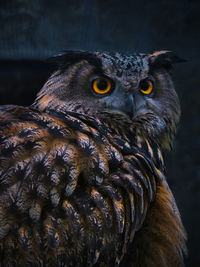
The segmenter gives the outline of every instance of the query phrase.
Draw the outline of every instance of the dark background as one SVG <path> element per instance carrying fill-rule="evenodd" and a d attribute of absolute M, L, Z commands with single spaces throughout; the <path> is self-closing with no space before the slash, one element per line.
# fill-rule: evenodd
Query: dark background
<path fill-rule="evenodd" d="M 71 49 L 94 50 L 116 50 L 127 53 L 138 52 L 148 53 L 157 50 L 169 50 L 176 51 L 178 55 L 187 60 L 187 62 L 175 66 L 173 76 L 182 107 L 182 118 L 173 151 L 166 155 L 168 175 L 168 180 L 178 204 L 188 236 L 188 242 L 189 256 L 186 261 L 188 267 L 200 267 L 200 161 L 198 153 L 200 146 L 200 46 L 200 1 L 196 0 L 159 0 L 122 1 L 100 0 L 62 0 L 8 0 L 0 1 L 0 104 L 11 104 L 28 105 L 32 103 L 36 94 L 55 67 L 44 60 L 60 51 Z"/>

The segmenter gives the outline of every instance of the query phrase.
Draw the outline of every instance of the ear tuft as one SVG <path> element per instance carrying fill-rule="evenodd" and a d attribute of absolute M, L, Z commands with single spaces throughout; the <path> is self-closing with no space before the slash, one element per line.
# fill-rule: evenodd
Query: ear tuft
<path fill-rule="evenodd" d="M 173 64 L 178 63 L 185 62 L 187 61 L 183 59 L 176 55 L 174 52 L 170 51 L 158 51 L 151 54 L 147 56 L 147 57 L 149 61 L 150 66 L 153 67 L 163 67 L 161 66 L 167 67 L 171 67 L 172 65 Z"/>
<path fill-rule="evenodd" d="M 64 69 L 73 64 L 80 62 L 80 61 L 85 60 L 89 63 L 93 65 L 97 68 L 101 68 L 101 61 L 95 54 L 95 53 L 84 51 L 65 51 L 49 59 L 50 61 L 55 63 L 58 64 L 58 65 L 60 69 Z"/>

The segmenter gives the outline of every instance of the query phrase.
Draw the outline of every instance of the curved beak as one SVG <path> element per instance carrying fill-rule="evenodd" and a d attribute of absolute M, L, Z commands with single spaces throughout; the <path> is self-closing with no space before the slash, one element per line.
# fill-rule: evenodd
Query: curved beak
<path fill-rule="evenodd" d="M 135 115 L 135 103 L 133 94 L 125 92 L 120 98 L 117 94 L 112 100 L 108 105 L 106 111 L 110 113 L 115 113 L 123 114 L 123 116 L 126 116 L 130 121 L 130 119 L 132 120 Z"/>
<path fill-rule="evenodd" d="M 133 118 L 135 114 L 135 104 L 133 95 L 129 93 L 129 94 L 126 100 L 120 107 L 119 105 L 119 109 L 129 117 L 129 119 L 133 119 Z"/>

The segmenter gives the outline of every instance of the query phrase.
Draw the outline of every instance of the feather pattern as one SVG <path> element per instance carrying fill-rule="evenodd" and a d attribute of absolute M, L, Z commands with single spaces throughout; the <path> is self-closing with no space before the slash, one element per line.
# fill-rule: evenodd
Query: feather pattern
<path fill-rule="evenodd" d="M 156 196 L 157 186 L 163 182 L 164 176 L 164 168 L 159 148 L 154 141 L 135 137 L 134 129 L 129 130 L 129 143 L 135 144 L 127 148 L 125 140 L 116 135 L 114 139 L 110 137 L 110 133 L 106 131 L 106 126 L 91 118 L 90 125 L 86 124 L 82 115 L 66 113 L 64 122 L 63 116 L 41 113 L 25 108 L 13 107 L 8 110 L 12 116 L 12 120 L 2 120 L 3 127 L 0 128 L 0 170 L 1 174 L 0 189 L 1 193 L 0 218 L 0 240 L 1 256 L 4 264 L 17 265 L 27 265 L 34 261 L 37 265 L 60 266 L 67 262 L 69 266 L 118 265 L 134 236 L 141 228 L 147 215 L 147 211 Z M 177 245 L 176 253 L 180 255 L 180 247 Z M 153 152 L 152 146 L 157 147 L 157 153 Z M 9 257 L 15 252 L 15 257 Z M 107 253 L 115 250 L 114 254 Z"/>
<path fill-rule="evenodd" d="M 48 80 L 39 93 L 34 103 L 29 107 L 20 107 L 9 105 L 0 107 L 0 266 L 99 266 L 166 267 L 184 267 L 183 256 L 186 251 L 185 242 L 186 236 L 174 198 L 167 184 L 162 149 L 171 147 L 180 114 L 179 102 L 168 71 L 173 62 L 177 62 L 178 58 L 172 52 L 162 51 L 148 55 L 138 54 L 127 56 L 118 53 L 88 52 L 75 51 L 66 53 L 57 57 L 60 67 Z M 110 81 L 110 92 L 104 96 L 95 94 L 92 86 L 95 79 L 104 80 L 103 89 L 106 81 Z M 148 85 L 147 81 L 151 83 L 154 90 L 151 95 L 141 94 L 141 84 Z"/>

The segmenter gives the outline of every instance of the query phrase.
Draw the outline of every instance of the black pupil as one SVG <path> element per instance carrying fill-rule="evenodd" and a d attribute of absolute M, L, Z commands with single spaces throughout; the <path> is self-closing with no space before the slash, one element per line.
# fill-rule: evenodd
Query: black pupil
<path fill-rule="evenodd" d="M 107 89 L 108 83 L 106 80 L 102 79 L 101 79 L 97 81 L 97 86 L 99 90 L 103 91 Z"/>
<path fill-rule="evenodd" d="M 142 82 L 141 80 L 140 88 L 145 91 L 148 90 L 149 86 L 149 83 L 151 83 L 147 80 L 143 80 Z"/>

